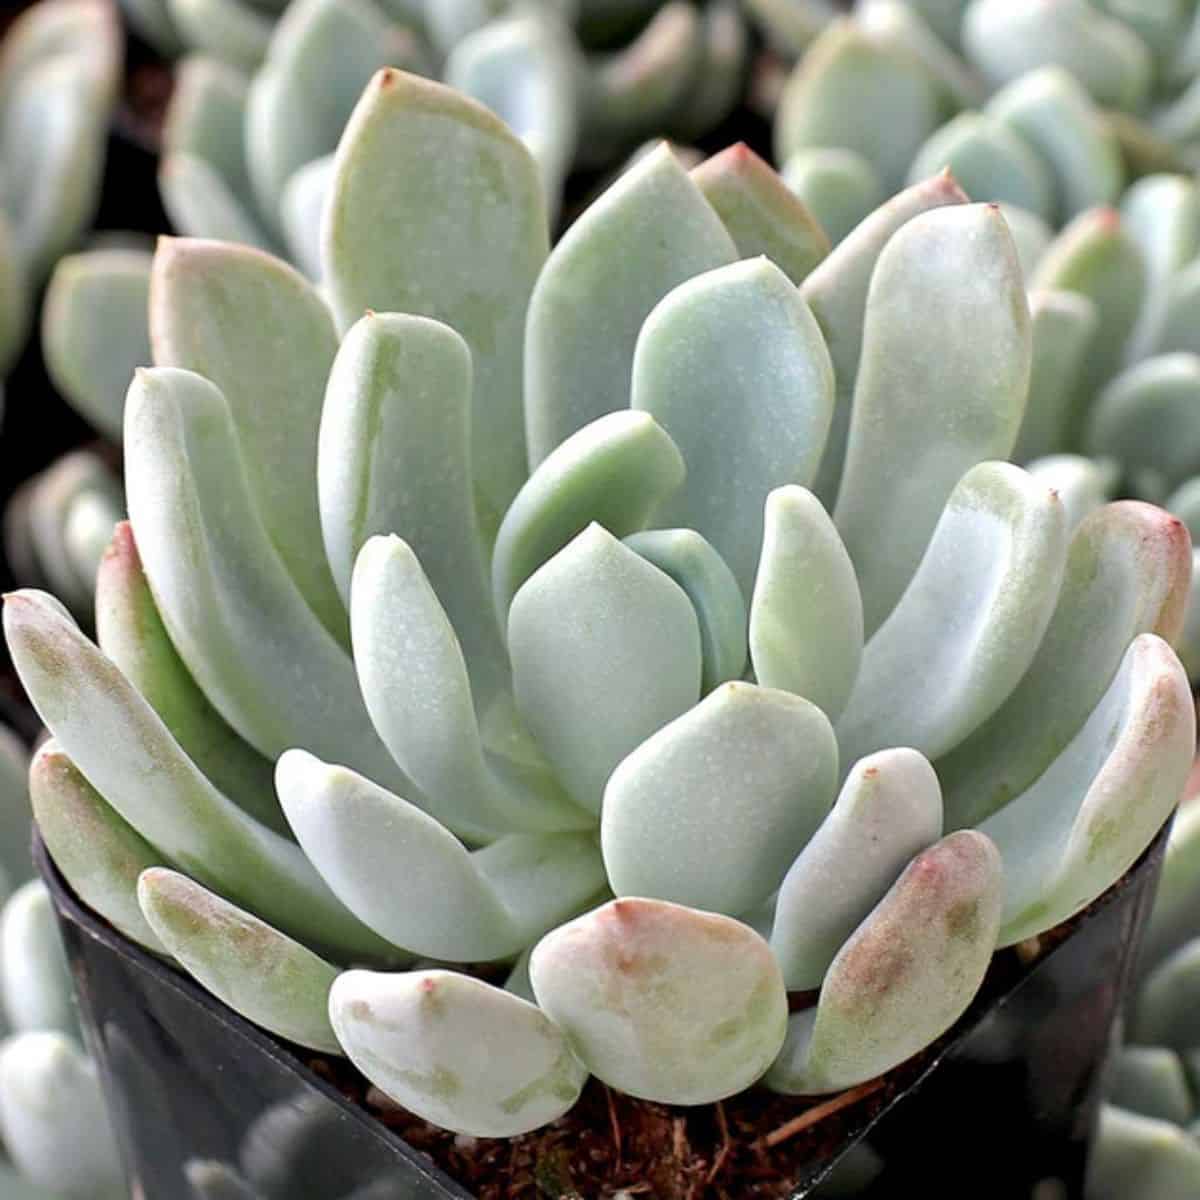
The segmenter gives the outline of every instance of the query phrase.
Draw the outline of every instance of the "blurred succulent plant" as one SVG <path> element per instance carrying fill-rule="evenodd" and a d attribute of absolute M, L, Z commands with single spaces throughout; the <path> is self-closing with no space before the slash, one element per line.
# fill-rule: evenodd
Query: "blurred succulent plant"
<path fill-rule="evenodd" d="M 13 575 L 24 585 L 48 588 L 58 596 L 73 613 L 90 624 L 93 610 L 97 572 L 115 524 L 125 516 L 121 483 L 110 466 L 93 450 L 83 449 L 69 453 L 19 487 L 6 507 L 4 538 L 6 558 Z"/>
<path fill-rule="evenodd" d="M 0 1196 L 14 1200 L 128 1200 L 95 1067 L 81 1048 L 70 977 L 46 887 L 34 879 L 29 850 L 31 829 L 27 752 L 15 736 L 0 726 L 0 895 L 6 898 L 0 913 L 0 1120 L 0 1134 L 9 1161 L 0 1163 Z"/>
<path fill-rule="evenodd" d="M 58 865 L 85 901 L 255 1022 L 302 1045 L 349 1056 L 383 1091 L 436 1125 L 498 1137 L 537 1127 L 571 1108 L 589 1072 L 634 1096 L 695 1105 L 735 1093 L 761 1078 L 787 1094 L 834 1092 L 885 1072 L 941 1036 L 974 997 L 995 947 L 1033 938 L 1084 907 L 1132 865 L 1176 804 L 1192 757 L 1195 713 L 1173 651 L 1190 579 L 1189 537 L 1180 521 L 1137 501 L 1104 506 L 1069 536 L 1062 502 L 1033 476 L 1008 463 L 1028 394 L 1033 339 L 1021 271 L 1006 222 L 941 177 L 904 191 L 826 257 L 824 236 L 770 168 L 739 146 L 687 173 L 666 147 L 641 159 L 586 211 L 551 253 L 539 169 L 525 145 L 485 108 L 440 84 L 386 69 L 369 83 L 337 147 L 323 227 L 322 291 L 263 250 L 214 241 L 163 240 L 152 263 L 152 367 L 137 374 L 124 413 L 128 512 L 100 569 L 96 648 L 44 592 L 10 595 L 3 615 L 14 663 L 52 736 L 30 772 L 35 815 Z M 460 968 L 510 963 L 506 989 Z M 820 988 L 817 1003 L 789 1017 L 787 992 Z"/>
<path fill-rule="evenodd" d="M 1190 170 L 1200 144 L 1199 19 L 1190 4 L 1093 3 L 1087 0 L 860 0 L 852 16 L 827 23 L 782 90 L 776 127 L 776 151 L 787 179 L 835 237 L 897 188 L 949 166 L 972 199 L 1005 202 L 1019 242 L 1044 243 L 1049 231 L 1090 208 L 1116 202 L 1124 183 L 1145 173 Z"/>
<path fill-rule="evenodd" d="M 1088 1200 L 1120 1200 L 1135 1195 L 1146 1200 L 1189 1200 L 1200 1192 L 1200 1037 L 1197 1002 L 1200 995 L 1200 806 L 1195 799 L 1193 782 L 1172 830 L 1160 885 L 1142 953 L 1143 978 L 1127 1030 L 1128 1043 L 1116 1053 L 1107 1082 L 1108 1101 L 1093 1148 L 1087 1191 Z"/>
<path fill-rule="evenodd" d="M 121 66 L 121 44 L 116 20 L 107 0 L 44 0 L 14 19 L 0 46 L 0 233 L 0 381 L 24 346 L 36 294 L 56 260 L 76 243 L 90 221 L 98 199 L 109 118 L 118 85 Z"/>

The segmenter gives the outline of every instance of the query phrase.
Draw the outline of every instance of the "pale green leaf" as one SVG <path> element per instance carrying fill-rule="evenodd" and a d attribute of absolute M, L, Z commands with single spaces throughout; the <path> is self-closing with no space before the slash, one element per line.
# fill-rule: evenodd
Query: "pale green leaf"
<path fill-rule="evenodd" d="M 705 1104 L 735 1094 L 758 1080 L 778 1052 L 786 1032 L 787 1000 L 779 970 L 765 941 L 749 927 L 729 918 L 651 899 L 616 900 L 548 934 L 534 949 L 529 970 L 539 1005 L 562 1028 L 585 1066 L 610 1086 L 634 1097 L 676 1104 Z"/>

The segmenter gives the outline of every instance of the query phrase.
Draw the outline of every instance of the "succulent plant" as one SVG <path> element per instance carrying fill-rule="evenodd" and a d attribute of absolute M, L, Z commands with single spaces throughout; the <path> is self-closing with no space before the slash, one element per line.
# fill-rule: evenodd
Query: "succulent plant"
<path fill-rule="evenodd" d="M 3 611 L 13 662 L 52 736 L 30 769 L 33 808 L 56 863 L 88 904 L 258 1024 L 304 1046 L 347 1055 L 385 1092 L 431 1122 L 469 1135 L 512 1136 L 569 1110 L 589 1073 L 634 1096 L 694 1105 L 765 1082 L 791 1095 L 834 1092 L 884 1073 L 946 1032 L 974 997 L 996 947 L 1034 938 L 1079 911 L 1131 866 L 1173 809 L 1191 764 L 1195 713 L 1174 652 L 1190 579 L 1190 541 L 1181 521 L 1137 501 L 1104 506 L 1069 535 L 1063 503 L 1035 477 L 1008 463 L 1028 395 L 1032 335 L 1021 270 L 1005 219 L 940 177 L 901 193 L 827 256 L 808 214 L 766 164 L 738 146 L 688 173 L 665 147 L 640 160 L 586 211 L 551 252 L 538 165 L 520 139 L 482 106 L 440 84 L 386 69 L 369 83 L 337 147 L 324 223 L 322 290 L 261 249 L 187 238 L 160 242 L 150 280 L 153 367 L 137 373 L 124 410 L 128 526 L 119 527 L 98 576 L 97 648 L 44 592 L 15 592 Z M 789 1016 L 787 993 L 812 989 L 818 1001 Z"/>
<path fill-rule="evenodd" d="M 90 221 L 98 199 L 109 117 L 120 75 L 121 46 L 115 18 L 106 0 L 43 0 L 13 21 L 0 45 L 0 160 L 4 167 L 0 185 L 0 381 L 24 346 L 36 293 L 57 258 L 74 246 Z"/>

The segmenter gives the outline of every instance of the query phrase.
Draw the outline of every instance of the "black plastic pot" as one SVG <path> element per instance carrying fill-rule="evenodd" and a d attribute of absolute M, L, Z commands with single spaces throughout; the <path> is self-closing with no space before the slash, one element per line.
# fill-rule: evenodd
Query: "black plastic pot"
<path fill-rule="evenodd" d="M 1016 950 L 999 953 L 977 1002 L 940 1044 L 889 1075 L 884 1086 L 797 1135 L 813 1147 L 792 1197 L 804 1197 L 845 1155 L 883 1165 L 869 1195 L 1024 1199 L 1041 1180 L 1057 1180 L 1056 1197 L 1081 1197 L 1087 1145 L 1097 1111 L 1102 1070 L 1129 987 L 1144 923 L 1152 902 L 1166 841 L 1165 829 L 1135 867 L 1026 966 Z M 310 1069 L 293 1050 L 248 1024 L 180 973 L 140 950 L 77 902 L 38 840 L 34 856 L 53 895 L 79 995 L 85 1034 L 99 1062 L 136 1196 L 175 1200 L 212 1194 L 188 1183 L 189 1164 L 214 1159 L 236 1169 L 264 1200 L 469 1200 L 470 1194 Z"/>

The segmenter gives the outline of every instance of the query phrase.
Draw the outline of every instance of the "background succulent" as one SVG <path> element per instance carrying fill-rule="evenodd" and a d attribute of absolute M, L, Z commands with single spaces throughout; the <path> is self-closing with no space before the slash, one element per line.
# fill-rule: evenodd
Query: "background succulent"
<path fill-rule="evenodd" d="M 98 199 L 109 117 L 118 86 L 121 66 L 121 42 L 113 10 L 104 0 L 45 0 L 14 19 L 0 45 L 0 246 L 0 381 L 22 350 L 39 289 L 58 257 L 75 246 L 90 223 Z"/>
<path fill-rule="evenodd" d="M 914 187 L 877 212 L 827 258 L 810 216 L 764 163 L 737 147 L 688 174 L 665 147 L 636 163 L 581 217 L 551 253 L 538 167 L 522 142 L 485 109 L 439 85 L 387 69 L 369 84 L 338 146 L 327 204 L 320 291 L 276 257 L 233 243 L 167 239 L 155 252 L 150 289 L 154 368 L 137 374 L 125 408 L 128 512 L 100 569 L 96 648 L 48 595 L 18 592 L 4 606 L 9 648 L 52 737 L 31 770 L 34 810 L 57 863 L 85 901 L 259 1024 L 305 1046 L 347 1054 L 385 1091 L 432 1122 L 469 1134 L 512 1135 L 571 1107 L 588 1072 L 638 1097 L 701 1104 L 766 1079 L 785 1093 L 833 1092 L 886 1071 L 944 1033 L 974 996 L 995 947 L 1034 937 L 1088 904 L 1131 865 L 1175 805 L 1191 760 L 1195 719 L 1184 673 L 1167 644 L 1180 627 L 1191 569 L 1182 523 L 1135 501 L 1103 507 L 1070 534 L 1055 493 L 1003 459 L 1016 439 L 1028 391 L 1032 338 L 1022 275 L 1005 220 L 940 178 Z M 505 989 L 458 967 L 482 961 L 512 967 Z M 789 1018 L 786 991 L 820 987 L 818 1002 Z"/>
<path fill-rule="evenodd" d="M 49 895 L 40 881 L 34 879 L 30 853 L 31 819 L 28 786 L 28 753 L 16 737 L 0 726 L 0 894 L 5 898 L 0 913 L 0 1137 L 4 1153 L 0 1160 L 0 1196 L 10 1200 L 125 1200 L 127 1194 L 95 1067 L 81 1046 L 71 982 Z"/>
<path fill-rule="evenodd" d="M 1153 1200 L 1185 1200 L 1200 1190 L 1200 1145 L 1197 1141 L 1197 1074 L 1200 1031 L 1196 1023 L 1196 999 L 1200 982 L 1200 932 L 1196 904 L 1200 896 L 1200 809 L 1195 802 L 1193 784 L 1172 830 L 1157 900 L 1146 936 L 1141 963 L 1143 976 L 1125 1032 L 1126 1042 L 1109 1065 L 1108 1106 L 1103 1110 L 1089 1173 L 1088 1200 L 1110 1200 L 1134 1194 Z"/>

